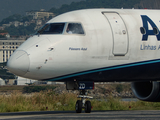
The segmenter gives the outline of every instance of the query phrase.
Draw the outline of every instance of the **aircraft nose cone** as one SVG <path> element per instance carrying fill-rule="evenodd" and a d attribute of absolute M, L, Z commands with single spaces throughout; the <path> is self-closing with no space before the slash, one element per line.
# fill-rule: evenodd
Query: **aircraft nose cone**
<path fill-rule="evenodd" d="M 22 51 L 18 51 L 18 50 L 14 52 L 10 58 L 7 63 L 7 67 L 10 72 L 19 76 L 23 76 L 24 75 L 28 72 L 30 63 L 29 57 L 27 53 L 28 52 Z"/>

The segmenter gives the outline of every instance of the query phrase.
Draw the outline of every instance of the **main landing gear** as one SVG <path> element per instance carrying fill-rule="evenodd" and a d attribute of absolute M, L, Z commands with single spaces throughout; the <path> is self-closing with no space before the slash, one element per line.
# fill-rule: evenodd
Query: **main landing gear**
<path fill-rule="evenodd" d="M 83 108 L 85 109 L 85 113 L 90 113 L 91 111 L 91 107 L 92 109 L 91 104 L 91 102 L 87 100 L 86 102 L 86 99 L 91 99 L 94 97 L 88 96 L 87 95 L 87 91 L 85 90 L 80 90 L 80 96 L 79 94 L 77 98 L 81 98 L 81 100 L 77 100 L 75 107 L 77 113 L 81 113 Z"/>

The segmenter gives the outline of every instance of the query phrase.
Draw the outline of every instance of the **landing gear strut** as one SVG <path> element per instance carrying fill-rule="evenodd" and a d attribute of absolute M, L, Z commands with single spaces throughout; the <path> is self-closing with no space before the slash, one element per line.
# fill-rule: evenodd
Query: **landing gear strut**
<path fill-rule="evenodd" d="M 87 95 L 87 91 L 85 90 L 80 90 L 80 93 L 77 98 L 81 98 L 81 100 L 77 100 L 75 107 L 77 113 L 81 113 L 83 108 L 84 108 L 86 113 L 90 113 L 91 111 L 91 102 L 87 100 L 86 102 L 86 99 L 91 99 L 94 97 L 88 96 Z"/>
<path fill-rule="evenodd" d="M 92 81 L 76 81 L 76 79 L 73 81 L 67 81 L 66 84 L 66 89 L 69 90 L 79 90 L 80 93 L 79 94 L 77 97 L 78 98 L 80 98 L 80 100 L 77 100 L 75 107 L 77 113 L 81 113 L 83 108 L 84 110 L 85 108 L 85 112 L 87 113 L 90 113 L 91 111 L 91 102 L 87 100 L 86 102 L 86 99 L 91 99 L 94 97 L 88 96 L 87 95 L 87 90 L 93 90 L 94 88 L 94 82 Z"/>

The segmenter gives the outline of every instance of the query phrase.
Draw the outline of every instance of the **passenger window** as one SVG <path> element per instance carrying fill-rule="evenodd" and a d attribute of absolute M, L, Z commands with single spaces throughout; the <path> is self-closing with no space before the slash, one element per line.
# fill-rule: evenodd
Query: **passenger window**
<path fill-rule="evenodd" d="M 146 29 L 143 27 L 141 27 L 140 30 L 142 34 L 146 34 Z"/>
<path fill-rule="evenodd" d="M 158 28 L 154 27 L 153 30 L 154 34 L 157 35 L 159 34 L 159 32 Z"/>
<path fill-rule="evenodd" d="M 67 28 L 66 31 L 68 34 L 84 34 L 84 31 L 81 24 L 79 23 L 69 23 Z"/>

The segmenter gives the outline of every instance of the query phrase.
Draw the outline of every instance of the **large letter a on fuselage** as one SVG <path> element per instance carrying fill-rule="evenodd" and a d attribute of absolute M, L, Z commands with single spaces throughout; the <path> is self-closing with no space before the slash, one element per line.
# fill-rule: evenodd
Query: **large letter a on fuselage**
<path fill-rule="evenodd" d="M 157 38 L 158 41 L 160 41 L 160 35 L 159 32 L 156 36 L 154 33 L 154 31 L 153 30 L 149 30 L 148 23 L 150 24 L 153 29 L 156 28 L 158 29 L 158 33 L 159 31 L 159 30 L 155 23 L 147 16 L 145 15 L 141 15 L 143 24 L 144 29 L 145 27 L 146 32 L 147 33 L 143 35 L 142 41 L 147 41 L 148 40 L 148 36 L 151 35 L 155 35 Z"/>

